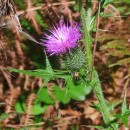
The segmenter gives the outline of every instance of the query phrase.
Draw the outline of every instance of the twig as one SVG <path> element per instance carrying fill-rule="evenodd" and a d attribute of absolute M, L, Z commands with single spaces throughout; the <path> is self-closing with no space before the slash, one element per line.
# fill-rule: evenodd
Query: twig
<path fill-rule="evenodd" d="M 17 125 L 13 124 L 15 125 L 8 124 L 4 127 L 15 128 L 27 127 L 32 126 L 38 126 L 46 124 L 44 123 L 46 122 L 42 122 L 34 124 L 21 125 Z M 76 118 L 77 118 L 83 115 L 84 114 L 82 114 L 78 116 L 74 116 L 63 118 L 64 122 L 66 120 L 70 120 Z M 52 126 L 53 127 L 58 127 L 66 124 L 67 123 L 63 123 L 61 124 L 60 124 Z M 55 120 L 56 123 L 58 121 L 62 119 L 57 119 L 59 120 Z M 54 122 L 54 121 L 53 120 L 53 122 Z"/>
<path fill-rule="evenodd" d="M 9 76 L 9 75 L 6 74 L 6 73 L 0 65 L 0 69 L 6 80 L 9 86 L 10 90 L 13 90 L 14 88 L 11 82 L 11 80 Z"/>
<path fill-rule="evenodd" d="M 42 8 L 50 4 L 43 4 L 40 6 L 36 7 L 23 11 L 19 11 L 18 10 L 17 15 L 21 15 L 27 12 L 32 11 L 43 9 L 45 8 Z M 63 4 L 64 3 L 58 2 L 56 3 L 52 3 L 51 6 L 59 6 Z M 75 1 L 68 1 L 67 4 L 75 4 Z"/>
<path fill-rule="evenodd" d="M 126 97 L 127 91 L 127 87 L 129 86 L 130 78 L 130 77 L 128 77 L 124 85 L 123 91 L 121 95 L 121 98 Z M 130 74 L 130 69 L 128 71 Z"/>
<path fill-rule="evenodd" d="M 98 13 L 97 16 L 98 14 L 97 19 L 96 32 L 95 40 L 94 44 L 93 53 L 91 66 L 90 71 L 90 79 L 92 79 L 93 68 L 94 64 L 95 52 L 96 52 L 97 42 L 98 33 L 100 21 L 100 3 L 99 1 L 98 9 Z"/>
<path fill-rule="evenodd" d="M 34 124 L 22 125 L 14 125 L 8 124 L 4 127 L 13 128 L 19 128 L 24 127 L 37 126 L 44 125 L 45 123 L 46 122 L 41 122 L 39 123 Z"/>

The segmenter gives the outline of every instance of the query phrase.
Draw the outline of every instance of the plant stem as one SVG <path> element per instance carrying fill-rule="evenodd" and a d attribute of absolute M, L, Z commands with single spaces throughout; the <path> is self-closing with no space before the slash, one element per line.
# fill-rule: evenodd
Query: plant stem
<path fill-rule="evenodd" d="M 90 72 L 92 58 L 91 45 L 92 43 L 90 37 L 91 37 L 89 33 L 87 28 L 86 17 L 86 13 L 84 8 L 82 7 L 80 12 L 81 14 L 82 23 L 83 27 L 84 31 L 83 29 L 84 33 L 84 41 L 85 39 L 84 43 L 85 41 L 86 54 L 87 58 L 87 62 L 89 70 Z"/>
<path fill-rule="evenodd" d="M 97 44 L 98 31 L 100 22 L 100 2 L 99 2 L 97 15 L 96 28 L 96 33 L 94 45 L 93 49 L 92 60 L 90 71 L 90 79 L 92 79 L 93 71 L 94 61 L 95 55 Z"/>
<path fill-rule="evenodd" d="M 91 81 L 93 84 L 93 89 L 99 102 L 101 111 L 105 124 L 109 124 L 110 122 L 110 114 L 105 101 L 102 90 L 99 78 L 97 73 L 96 70 L 93 69 L 92 72 L 93 70 L 92 81 Z M 89 71 L 90 72 L 92 65 L 91 67 L 92 63 L 92 57 L 91 46 L 92 42 L 91 37 L 89 31 L 87 27 L 86 18 L 86 12 L 84 8 L 82 7 L 80 11 L 81 15 L 82 22 L 84 35 L 85 43 L 86 52 L 87 56 L 87 63 Z M 87 8 L 90 9 L 92 8 Z M 90 20 L 89 22 L 91 22 Z"/>
<path fill-rule="evenodd" d="M 110 123 L 110 119 L 109 116 L 110 118 L 110 113 L 107 107 L 104 97 L 102 90 L 102 89 L 98 75 L 95 69 L 94 71 L 94 76 L 93 80 L 94 84 L 93 85 L 93 89 L 95 93 L 100 105 L 101 113 L 102 113 L 105 124 L 109 124 Z"/>

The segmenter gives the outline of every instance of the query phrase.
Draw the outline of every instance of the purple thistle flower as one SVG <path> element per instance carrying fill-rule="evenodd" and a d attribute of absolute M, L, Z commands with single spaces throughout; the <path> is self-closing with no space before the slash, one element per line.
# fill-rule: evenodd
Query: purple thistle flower
<path fill-rule="evenodd" d="M 46 51 L 51 55 L 57 55 L 66 53 L 68 51 L 70 52 L 71 49 L 76 47 L 77 45 L 78 47 L 77 41 L 81 38 L 81 34 L 79 28 L 79 26 L 76 22 L 75 26 L 74 23 L 71 23 L 69 26 L 67 23 L 67 26 L 64 22 L 60 23 L 60 24 L 56 26 L 55 25 L 53 30 L 50 30 L 51 35 L 45 34 L 44 33 L 46 40 L 42 40 L 45 44 L 42 45 L 46 47 Z"/>

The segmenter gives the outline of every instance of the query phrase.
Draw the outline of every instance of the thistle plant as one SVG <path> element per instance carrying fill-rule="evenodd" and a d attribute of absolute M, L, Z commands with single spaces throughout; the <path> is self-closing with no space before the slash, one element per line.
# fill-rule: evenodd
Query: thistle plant
<path fill-rule="evenodd" d="M 49 30 L 49 33 L 43 33 L 44 37 L 41 41 L 41 45 L 44 46 L 46 53 L 50 56 L 54 55 L 62 57 L 66 66 L 61 70 L 55 70 L 52 68 L 47 56 L 46 57 L 46 69 L 31 71 L 20 70 L 14 69 L 9 69 L 12 71 L 39 77 L 44 79 L 44 83 L 40 89 L 37 93 L 37 99 L 38 103 L 43 103 L 47 106 L 48 105 L 54 105 L 56 101 L 66 104 L 73 100 L 71 99 L 81 101 L 85 100 L 86 96 L 93 90 L 94 94 L 95 94 L 99 104 L 93 104 L 93 108 L 94 107 L 101 112 L 103 118 L 103 122 L 104 122 L 103 126 L 92 126 L 100 130 L 118 130 L 119 126 L 118 119 L 120 119 L 127 127 L 128 123 L 128 118 L 130 114 L 130 110 L 127 109 L 125 97 L 122 104 L 122 109 L 121 114 L 115 114 L 114 109 L 115 104 L 111 105 L 105 99 L 103 93 L 102 88 L 97 71 L 93 65 L 93 59 L 94 57 L 91 51 L 91 47 L 94 41 L 96 41 L 96 36 L 94 39 L 91 35 L 91 32 L 98 31 L 98 25 L 96 28 L 94 23 L 96 18 L 98 19 L 100 14 L 100 7 L 102 11 L 104 8 L 110 1 L 105 1 L 101 0 L 98 7 L 97 13 L 92 17 L 91 1 L 86 1 L 88 7 L 86 11 L 80 0 L 76 0 L 76 1 L 81 18 L 81 24 L 73 22 L 69 23 L 65 23 L 64 21 L 60 21 L 60 22 L 53 26 L 53 29 Z M 58 86 L 57 84 L 52 87 L 52 91 L 50 92 L 47 87 L 46 82 L 57 79 L 64 79 L 65 83 L 62 87 Z M 76 73 L 74 72 L 78 72 L 78 79 L 74 79 L 72 74 Z M 80 46 L 80 41 L 82 41 L 84 45 L 85 50 L 83 51 Z M 35 108 L 38 104 L 34 104 Z M 38 113 L 42 114 L 43 111 Z M 82 34 L 81 31 L 79 31 L 82 30 Z"/>
<path fill-rule="evenodd" d="M 109 119 L 112 118 L 110 113 L 107 107 L 102 91 L 100 81 L 98 77 L 98 75 L 95 69 L 93 70 L 92 75 L 92 79 L 90 79 L 90 74 L 92 57 L 91 50 L 91 43 L 92 43 L 88 28 L 87 29 L 87 24 L 85 20 L 86 19 L 84 7 L 81 7 L 81 16 L 83 27 L 83 40 L 86 45 L 86 55 L 87 53 L 86 64 L 87 68 L 84 68 L 86 67 L 82 65 L 86 63 L 85 62 L 85 58 L 84 60 L 85 55 L 79 48 L 75 48 L 78 46 L 78 41 L 81 37 L 81 34 L 79 30 L 79 26 L 75 25 L 74 26 L 72 22 L 69 27 L 68 23 L 67 25 L 64 23 L 63 22 L 56 26 L 56 28 L 54 25 L 54 30 L 50 30 L 50 33 L 52 34 L 45 34 L 45 36 L 46 40 L 42 40 L 43 44 L 42 45 L 46 47 L 46 52 L 50 54 L 51 55 L 59 55 L 63 54 L 66 56 L 65 61 L 66 65 L 66 69 L 68 67 L 72 72 L 73 74 L 77 69 L 80 73 L 80 68 L 83 67 L 82 70 L 82 71 L 86 71 L 84 70 L 87 69 L 88 69 L 89 74 L 84 72 L 83 76 L 86 76 L 86 83 L 88 83 L 92 84 L 93 89 L 96 95 L 99 102 L 100 107 L 101 107 L 103 118 L 105 122 L 107 125 L 113 120 Z M 110 125 L 110 128 L 108 126 L 108 129 L 115 129 L 118 127 L 114 124 Z M 80 78 L 82 78 L 81 76 Z"/>
<path fill-rule="evenodd" d="M 67 23 L 66 25 L 62 20 L 60 23 L 55 26 L 54 25 L 54 29 L 49 31 L 51 33 L 49 34 L 44 34 L 45 38 L 45 40 L 41 40 L 42 42 L 42 44 L 45 48 L 46 52 L 50 55 L 62 55 L 65 62 L 67 68 L 71 70 L 75 70 L 80 69 L 83 65 L 85 61 L 85 57 L 83 52 L 81 50 L 79 46 L 78 41 L 80 40 L 81 36 L 80 27 L 78 23 L 73 23 L 75 22 L 70 23 L 70 25 Z"/>

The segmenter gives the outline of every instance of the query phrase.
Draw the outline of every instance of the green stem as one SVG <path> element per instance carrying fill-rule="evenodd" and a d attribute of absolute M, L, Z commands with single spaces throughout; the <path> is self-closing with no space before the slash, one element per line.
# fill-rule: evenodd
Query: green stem
<path fill-rule="evenodd" d="M 88 31 L 86 21 L 86 12 L 84 8 L 82 7 L 80 11 L 81 15 L 81 18 L 84 31 L 84 41 L 85 39 L 84 43 L 85 41 L 86 54 L 87 58 L 87 62 L 89 70 L 90 70 L 91 66 L 92 57 L 91 46 L 92 42 L 90 38 L 91 37 Z"/>
<path fill-rule="evenodd" d="M 102 89 L 99 79 L 98 75 L 96 71 L 97 70 L 94 70 L 94 74 L 93 83 L 94 81 L 93 85 L 93 89 L 99 102 L 101 110 L 101 114 L 102 113 L 105 124 L 109 124 L 110 122 L 110 113 L 106 104 L 102 90 Z"/>
<path fill-rule="evenodd" d="M 99 78 L 97 73 L 93 68 L 93 76 L 92 81 L 94 88 L 93 86 L 93 91 L 94 89 L 95 93 L 100 105 L 101 113 L 102 113 L 105 124 L 109 124 L 110 122 L 110 114 L 105 101 L 102 90 Z M 91 46 L 92 42 L 91 37 L 89 31 L 87 27 L 86 18 L 86 12 L 84 8 L 82 7 L 80 11 L 81 15 L 82 22 L 84 35 L 85 43 L 87 57 L 87 61 L 89 72 L 91 68 L 92 58 Z M 90 7 L 89 9 L 91 9 Z"/>

